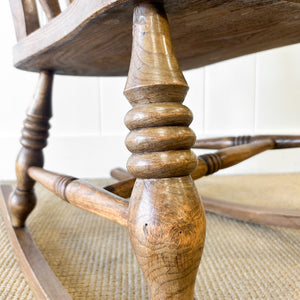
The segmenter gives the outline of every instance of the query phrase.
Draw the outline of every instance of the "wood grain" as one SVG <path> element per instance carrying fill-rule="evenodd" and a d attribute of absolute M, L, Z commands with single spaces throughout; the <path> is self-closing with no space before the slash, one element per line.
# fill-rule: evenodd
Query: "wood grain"
<path fill-rule="evenodd" d="M 52 94 L 53 72 L 41 71 L 35 95 L 31 104 L 27 112 L 27 117 L 24 122 L 21 141 L 22 147 L 18 155 L 16 164 L 17 186 L 14 192 L 11 196 L 9 204 L 12 218 L 12 222 L 15 227 L 20 227 L 24 226 L 27 217 L 34 207 L 36 203 L 36 198 L 33 189 L 35 182 L 28 176 L 27 171 L 30 166 L 34 166 L 43 167 L 44 159 L 42 149 L 47 146 L 48 131 L 50 127 L 49 120 L 52 114 L 51 100 Z"/>
<path fill-rule="evenodd" d="M 187 126 L 191 121 L 191 113 L 181 104 L 187 92 L 188 87 L 180 69 L 171 43 L 168 23 L 166 17 L 162 17 L 158 14 L 162 8 L 149 12 L 149 22 L 144 21 L 145 16 L 137 13 L 145 10 L 138 6 L 135 10 L 134 18 L 132 54 L 129 73 L 124 93 L 133 108 L 125 117 L 125 123 L 129 125 L 131 132 L 126 139 L 126 144 L 129 150 L 133 153 L 127 163 L 128 170 L 136 178 L 159 178 L 188 175 L 194 170 L 197 164 L 196 156 L 189 150 L 194 142 L 195 135 Z M 172 125 L 178 125 L 176 120 L 173 124 L 169 123 L 173 118 L 170 104 L 177 107 L 177 116 L 182 113 L 183 117 L 179 117 L 179 122 L 183 125 L 175 130 Z M 166 124 L 162 120 L 166 117 Z M 148 29 L 153 25 L 153 30 Z M 158 31 L 154 26 L 159 26 Z M 146 112 L 149 105 L 149 113 Z M 144 122 L 144 128 L 141 127 Z"/>
<path fill-rule="evenodd" d="M 57 196 L 73 205 L 87 211 L 115 222 L 123 226 L 127 226 L 128 216 L 128 201 L 113 194 L 108 191 L 72 177 L 55 173 L 36 167 L 29 167 L 28 172 L 30 177 L 44 186 L 49 190 L 57 195 Z"/>
<path fill-rule="evenodd" d="M 131 131 L 126 140 L 126 144 L 132 154 L 127 163 L 127 168 L 131 175 L 138 178 L 135 182 L 129 203 L 129 217 L 128 226 L 131 242 L 140 266 L 146 278 L 150 292 L 152 300 L 165 299 L 193 299 L 195 280 L 203 249 L 205 236 L 205 217 L 202 204 L 192 179 L 189 175 L 197 165 L 197 157 L 189 150 L 195 140 L 195 134 L 188 127 L 192 119 L 192 114 L 182 103 L 186 94 L 188 87 L 180 69 L 172 45 L 168 22 L 162 3 L 141 2 L 135 7 L 133 19 L 133 36 L 132 55 L 128 77 L 124 93 L 133 108 L 126 116 L 125 123 Z M 127 193 L 134 183 L 134 178 L 128 181 L 105 188 L 114 192 Z"/>
<path fill-rule="evenodd" d="M 13 188 L 8 185 L 1 185 L 0 190 L 0 209 L 8 234 L 9 238 L 22 272 L 36 299 L 43 300 L 70 300 L 72 299 L 68 293 L 67 293 L 50 268 L 42 255 L 39 251 L 30 234 L 30 233 L 26 227 L 20 228 L 13 228 L 8 208 L 8 200 Z"/>
<path fill-rule="evenodd" d="M 209 197 L 201 195 L 201 197 L 205 211 L 212 213 L 246 222 L 270 226 L 278 226 L 288 228 L 293 228 L 300 229 L 300 210 L 282 209 L 251 205 L 240 204 Z M 122 181 L 111 185 L 106 188 L 110 191 L 122 197 L 130 197 L 135 180 L 131 178 L 132 176 L 128 173 L 126 174 L 123 170 L 122 175 Z M 194 177 L 198 177 L 197 170 L 194 171 Z"/>
<path fill-rule="evenodd" d="M 138 261 L 147 280 L 152 300 L 161 299 L 181 299 L 190 300 L 194 299 L 194 286 L 199 264 L 203 250 L 205 235 L 205 221 L 204 210 L 196 189 L 190 176 L 180 177 L 158 179 L 137 179 L 130 201 L 129 212 L 129 229 L 131 241 Z"/>
<path fill-rule="evenodd" d="M 185 150 L 189 149 L 194 145 L 195 141 L 195 135 L 193 131 L 189 128 L 185 126 L 160 126 L 158 127 L 142 128 L 131 131 L 128 135 L 126 139 L 126 143 L 127 149 L 133 153 L 139 153 L 155 151 L 176 150 L 181 149 Z"/>
<path fill-rule="evenodd" d="M 164 4 L 169 19 L 174 47 L 179 62 L 182 69 L 189 69 L 207 65 L 227 59 L 264 50 L 300 42 L 300 3 L 295 1 L 275 0 L 229 1 L 219 0 L 215 1 L 193 0 L 165 0 Z M 134 0 L 88 0 L 88 6 L 86 0 L 77 0 L 48 24 L 19 42 L 14 49 L 14 64 L 21 69 L 35 71 L 50 69 L 59 74 L 86 75 L 127 75 L 131 48 L 131 27 L 132 11 L 134 4 Z"/>
<path fill-rule="evenodd" d="M 191 177 L 195 180 L 200 178 L 204 176 L 210 175 L 222 169 L 230 167 L 239 163 L 260 153 L 273 148 L 275 144 L 273 140 L 265 139 L 251 144 L 232 147 L 214 153 L 198 156 L 198 164 L 195 170 L 192 172 Z M 121 197 L 127 198 L 130 197 L 134 185 L 135 179 L 129 173 L 124 170 L 117 168 L 112 171 L 112 173 L 116 179 L 121 181 L 104 188 Z"/>
<path fill-rule="evenodd" d="M 162 103 L 152 103 L 144 105 L 140 105 L 137 107 L 130 110 L 126 115 L 124 121 L 128 129 L 132 130 L 133 129 L 145 128 L 157 126 L 189 126 L 193 120 L 193 116 L 191 110 L 180 103 L 172 102 Z"/>

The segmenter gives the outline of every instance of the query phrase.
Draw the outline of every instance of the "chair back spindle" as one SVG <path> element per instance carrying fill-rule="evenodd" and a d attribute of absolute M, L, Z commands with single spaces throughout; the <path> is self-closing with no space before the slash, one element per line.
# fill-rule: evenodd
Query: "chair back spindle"
<path fill-rule="evenodd" d="M 60 6 L 58 0 L 39 0 L 40 3 L 45 13 L 48 20 L 50 20 L 59 14 L 60 14 L 61 11 Z"/>
<path fill-rule="evenodd" d="M 37 9 L 35 0 L 10 0 L 10 5 L 13 17 L 16 35 L 18 41 L 24 38 L 32 32 L 39 28 L 40 26 Z"/>
<path fill-rule="evenodd" d="M 40 24 L 36 2 L 36 0 L 9 0 L 14 23 L 17 40 L 18 41 L 24 38 L 34 31 L 40 28 Z M 53 18 L 58 15 L 61 11 L 58 0 L 39 0 L 40 4 L 41 4 L 42 8 L 46 15 L 48 20 Z"/>

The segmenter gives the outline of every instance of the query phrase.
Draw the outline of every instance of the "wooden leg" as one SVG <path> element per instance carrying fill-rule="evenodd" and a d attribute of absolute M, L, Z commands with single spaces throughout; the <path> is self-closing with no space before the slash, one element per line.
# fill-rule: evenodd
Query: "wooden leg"
<path fill-rule="evenodd" d="M 132 56 L 125 94 L 133 108 L 126 116 L 125 123 L 131 131 L 126 140 L 127 147 L 134 154 L 128 159 L 127 167 L 132 176 L 137 177 L 130 200 L 128 228 L 132 245 L 139 263 L 147 280 L 152 300 L 165 299 L 172 299 L 191 300 L 194 296 L 194 286 L 204 244 L 205 234 L 205 215 L 201 201 L 190 175 L 197 165 L 197 157 L 189 150 L 195 141 L 195 135 L 188 126 L 192 120 L 192 115 L 188 108 L 181 104 L 186 94 L 188 87 L 176 60 L 172 46 L 168 23 L 162 4 L 156 2 L 152 3 L 145 2 L 137 5 L 134 12 Z"/>
<path fill-rule="evenodd" d="M 32 102 L 27 112 L 27 117 L 24 122 L 21 140 L 22 147 L 17 158 L 16 164 L 17 186 L 16 188 L 10 197 L 9 204 L 13 227 L 23 227 L 27 217 L 33 209 L 36 202 L 36 198 L 33 189 L 35 182 L 28 176 L 27 171 L 30 166 L 34 166 L 43 167 L 43 156 L 42 149 L 47 145 L 48 130 L 50 126 L 48 122 L 51 116 L 51 97 L 53 77 L 52 72 L 42 71 L 40 74 L 36 92 Z"/>

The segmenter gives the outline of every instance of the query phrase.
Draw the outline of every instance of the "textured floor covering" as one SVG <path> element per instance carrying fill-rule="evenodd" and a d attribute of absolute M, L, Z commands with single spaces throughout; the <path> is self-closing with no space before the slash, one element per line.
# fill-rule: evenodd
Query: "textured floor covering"
<path fill-rule="evenodd" d="M 28 220 L 28 226 L 36 242 L 49 264 L 73 299 L 110 299 L 120 300 L 131 299 L 136 300 L 149 299 L 146 283 L 138 266 L 131 248 L 126 228 L 87 213 L 61 201 L 39 186 L 37 186 L 39 204 Z M 207 213 L 207 230 L 206 243 L 196 283 L 196 299 L 283 299 L 296 300 L 300 299 L 300 230 L 255 225 L 228 219 Z M 201 194 L 217 197 L 219 193 L 226 194 L 229 199 L 236 202 L 251 203 L 261 203 L 266 206 L 271 204 L 280 207 L 300 208 L 300 174 L 231 177 L 211 177 L 196 182 Z M 29 287 L 21 274 L 9 242 L 2 218 L 0 218 L 0 299 L 34 299 Z M 100 180 L 98 185 L 105 185 L 108 181 Z"/>

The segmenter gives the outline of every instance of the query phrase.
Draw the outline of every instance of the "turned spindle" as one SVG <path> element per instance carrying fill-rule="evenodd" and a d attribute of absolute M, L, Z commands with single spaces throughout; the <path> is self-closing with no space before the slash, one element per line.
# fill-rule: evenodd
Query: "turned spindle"
<path fill-rule="evenodd" d="M 104 189 L 100 188 L 88 183 L 70 176 L 60 174 L 48 171 L 38 167 L 31 167 L 27 170 L 30 177 L 44 186 L 63 200 L 77 207 L 100 216 L 124 226 L 127 226 L 128 214 L 128 201 L 113 194 Z"/>
<path fill-rule="evenodd" d="M 17 158 L 16 164 L 17 186 L 10 198 L 9 203 L 10 210 L 13 226 L 18 227 L 24 226 L 27 217 L 33 209 L 36 203 L 36 197 L 34 193 L 33 188 L 35 181 L 30 178 L 27 173 L 28 168 L 32 166 L 42 167 L 44 162 L 42 149 L 47 146 L 48 131 L 50 127 L 49 120 L 51 117 L 51 100 L 53 76 L 52 72 L 45 71 L 41 71 L 35 95 L 31 104 L 27 112 L 27 117 L 24 122 L 24 126 L 22 132 L 22 136 L 20 141 L 22 146 Z"/>
<path fill-rule="evenodd" d="M 24 126 L 22 132 L 21 143 L 22 147 L 18 155 L 16 163 L 17 186 L 9 199 L 9 204 L 13 227 L 23 227 L 27 217 L 33 209 L 36 203 L 36 197 L 34 193 L 33 188 L 35 181 L 28 176 L 27 171 L 31 166 L 42 167 L 44 162 L 42 150 L 47 145 L 48 131 L 50 127 L 49 120 L 52 115 L 52 87 L 54 75 L 52 71 L 42 70 L 40 73 L 36 91 L 32 102 L 27 112 L 27 117 L 24 122 Z M 60 13 L 60 8 L 57 0 L 39 0 L 49 21 Z M 22 5 L 26 8 L 25 13 L 30 12 L 37 18 L 36 2 L 31 0 L 29 1 L 22 1 Z M 38 21 L 33 28 L 29 21 L 30 29 L 29 34 L 40 26 Z M 16 23 L 17 38 L 23 38 L 24 33 L 20 34 Z"/>
<path fill-rule="evenodd" d="M 58 0 L 39 0 L 40 3 L 46 15 L 48 20 L 52 19 L 53 18 L 58 15 L 61 11 L 60 9 L 59 2 Z"/>
<path fill-rule="evenodd" d="M 181 299 L 189 300 L 193 299 L 195 280 L 203 249 L 205 236 L 205 215 L 201 201 L 190 175 L 197 165 L 197 158 L 190 149 L 195 141 L 195 136 L 192 130 L 188 127 L 192 120 L 192 114 L 188 108 L 181 104 L 185 97 L 188 87 L 177 62 L 172 46 L 167 18 L 162 4 L 157 2 L 144 2 L 138 4 L 134 10 L 133 25 L 133 38 L 132 55 L 128 78 L 124 93 L 134 108 L 125 116 L 125 124 L 131 131 L 127 137 L 126 144 L 132 154 L 127 163 L 127 168 L 131 175 L 137 178 L 130 200 L 128 225 L 131 242 L 140 266 L 146 278 L 150 292 L 152 300 L 165 299 Z"/>
<path fill-rule="evenodd" d="M 216 138 L 202 139 L 196 140 L 195 145 L 194 143 L 193 148 L 212 149 L 220 149 L 252 143 L 270 139 L 274 141 L 274 145 L 273 149 L 278 149 L 293 148 L 300 147 L 300 135 L 258 135 L 256 136 L 247 136 L 225 137 Z"/>

